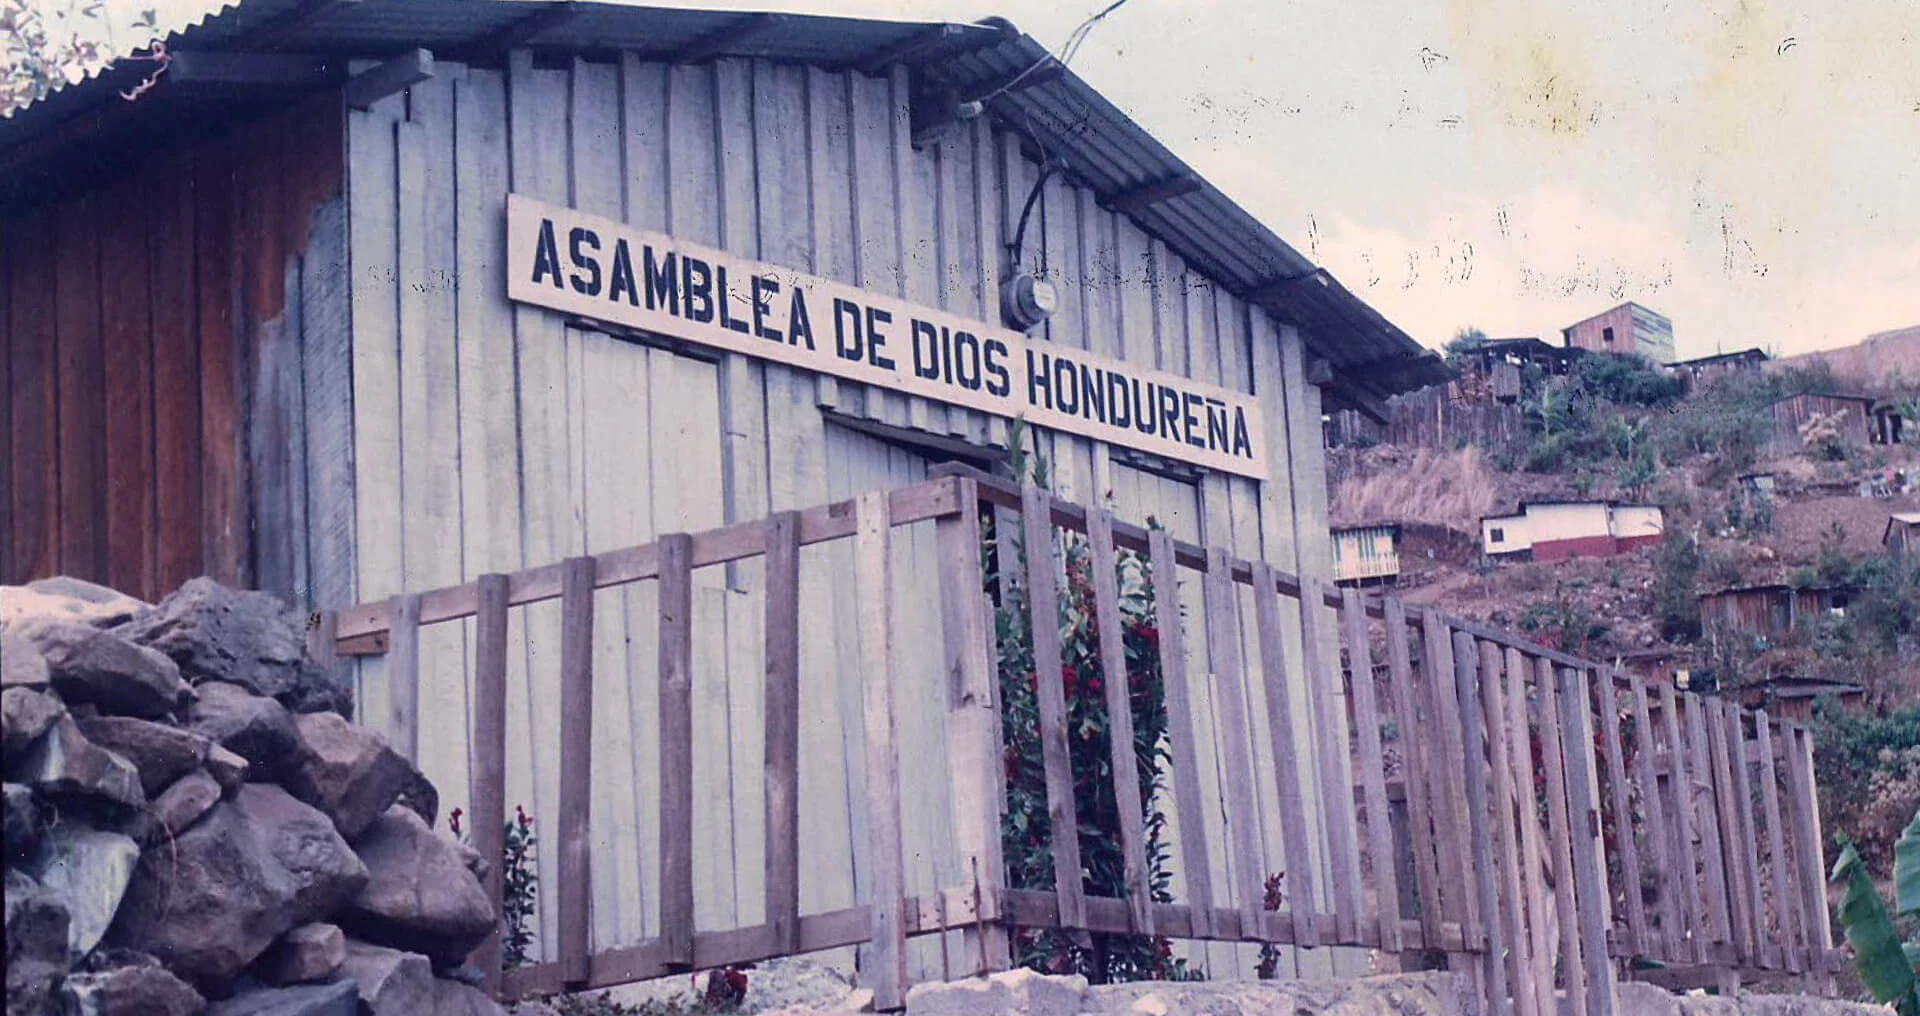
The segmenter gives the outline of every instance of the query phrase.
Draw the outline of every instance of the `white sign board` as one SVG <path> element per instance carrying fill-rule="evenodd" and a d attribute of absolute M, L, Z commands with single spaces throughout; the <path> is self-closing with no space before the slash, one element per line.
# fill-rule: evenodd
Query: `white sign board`
<path fill-rule="evenodd" d="M 1042 341 L 928 307 L 685 242 L 582 212 L 508 195 L 508 296 L 513 300 L 1007 417 L 1257 479 L 1266 479 L 1267 452 L 1257 401 L 1242 393 Z"/>

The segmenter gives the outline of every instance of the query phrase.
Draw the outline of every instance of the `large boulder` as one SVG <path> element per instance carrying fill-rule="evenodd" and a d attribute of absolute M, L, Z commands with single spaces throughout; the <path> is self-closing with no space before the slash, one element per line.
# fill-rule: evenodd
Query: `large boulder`
<path fill-rule="evenodd" d="M 135 840 L 117 833 L 93 829 L 78 823 L 57 824 L 44 835 L 40 849 L 27 871 L 44 890 L 60 899 L 69 915 L 67 939 L 70 963 L 78 963 L 100 943 L 120 906 L 141 854 Z"/>
<path fill-rule="evenodd" d="M 200 1016 L 207 1002 L 200 994 L 149 955 L 121 952 L 110 966 L 69 975 L 62 988 L 65 1016 Z"/>
<path fill-rule="evenodd" d="M 495 916 L 485 890 L 465 865 L 455 845 L 435 833 L 412 811 L 396 804 L 379 817 L 354 844 L 370 876 L 344 917 L 350 931 L 367 941 L 425 953 L 443 966 L 457 964 L 495 928 Z"/>
<path fill-rule="evenodd" d="M 29 747 L 67 712 L 58 697 L 25 687 L 16 686 L 0 691 L 0 753 L 10 774 L 17 759 L 24 755 Z"/>
<path fill-rule="evenodd" d="M 9 867 L 5 874 L 4 913 L 6 1016 L 52 1016 L 60 1011 L 57 989 L 68 968 L 67 911 L 57 896 L 43 891 L 31 878 Z"/>
<path fill-rule="evenodd" d="M 352 724 L 334 712 L 303 714 L 295 719 L 296 730 L 304 749 L 296 764 L 284 770 L 283 784 L 298 798 L 330 815 L 342 835 L 352 841 L 393 804 L 415 775 L 415 769 L 378 733 Z"/>
<path fill-rule="evenodd" d="M 151 848 L 142 857 L 109 939 L 115 944 L 153 953 L 178 973 L 216 994 L 287 929 L 324 917 L 355 897 L 367 881 L 367 870 L 324 815 L 272 785 L 248 784 L 170 843 Z"/>
<path fill-rule="evenodd" d="M 44 796 L 98 806 L 111 813 L 136 811 L 146 804 L 138 773 L 127 760 L 88 741 L 72 717 L 63 714 L 27 749 L 17 766 L 9 766 L 8 775 L 29 785 Z"/>
<path fill-rule="evenodd" d="M 9 863 L 26 860 L 37 848 L 41 834 L 46 825 L 46 814 L 30 788 L 24 785 L 9 782 L 4 784 L 4 831 L 6 859 Z"/>
<path fill-rule="evenodd" d="M 357 983 L 350 981 L 336 983 L 250 991 L 216 1003 L 207 1010 L 206 1016 L 360 1016 L 360 1003 Z"/>
<path fill-rule="evenodd" d="M 44 657 L 33 642 L 9 630 L 0 627 L 0 687 L 9 688 L 20 687 L 36 689 L 44 689 L 50 684 L 50 676 Z"/>
<path fill-rule="evenodd" d="M 432 1016 L 504 1016 L 505 1012 L 500 1005 L 477 988 L 457 981 L 443 979 L 434 981 Z"/>
<path fill-rule="evenodd" d="M 296 710 L 340 709 L 346 704 L 339 688 L 306 658 L 305 619 L 269 593 L 231 589 L 203 576 L 190 581 L 119 629 L 123 634 L 174 659 L 190 682 L 220 681 L 238 685 L 256 694 L 274 697 Z"/>
<path fill-rule="evenodd" d="M 428 958 L 421 955 L 350 940 L 347 945 L 347 955 L 339 973 L 356 985 L 364 1011 L 372 1016 L 413 1016 L 434 1011 L 434 980 Z"/>
<path fill-rule="evenodd" d="M 38 647 L 49 669 L 51 686 L 69 703 L 92 703 L 105 713 L 153 718 L 166 716 L 192 695 L 173 660 L 111 632 L 80 623 L 40 618 L 23 623 L 14 630 Z"/>
<path fill-rule="evenodd" d="M 211 745 L 209 738 L 192 731 L 132 717 L 103 715 L 80 718 L 75 721 L 88 740 L 125 758 L 138 770 L 143 789 L 150 798 L 185 774 L 199 767 L 204 760 Z"/>
<path fill-rule="evenodd" d="M 273 985 L 287 985 L 327 980 L 337 972 L 346 957 L 346 941 L 343 931 L 337 925 L 315 922 L 291 929 L 273 944 L 254 966 L 260 980 Z"/>
<path fill-rule="evenodd" d="M 65 576 L 35 580 L 23 587 L 0 586 L 0 629 L 6 629 L 34 619 L 46 618 L 106 628 L 125 621 L 150 606 L 144 602 L 107 587 Z"/>
<path fill-rule="evenodd" d="M 209 811 L 223 796 L 222 786 L 204 769 L 197 769 L 172 783 L 155 799 L 149 809 L 152 819 L 149 839 L 157 841 L 167 838 L 177 838 Z"/>
<path fill-rule="evenodd" d="M 189 727 L 247 760 L 253 779 L 270 778 L 298 767 L 305 749 L 299 737 L 291 714 L 275 699 L 253 694 L 238 685 L 222 682 L 208 682 L 198 687 L 199 696 L 188 712 Z"/>

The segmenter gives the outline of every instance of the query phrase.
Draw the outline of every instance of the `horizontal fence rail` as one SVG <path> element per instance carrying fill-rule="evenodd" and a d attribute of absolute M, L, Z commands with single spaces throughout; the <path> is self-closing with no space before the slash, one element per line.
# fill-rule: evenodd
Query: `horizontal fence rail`
<path fill-rule="evenodd" d="M 1437 610 L 1313 581 L 962 467 L 943 467 L 932 481 L 841 502 L 354 607 L 321 617 L 322 652 L 385 656 L 395 744 L 414 747 L 421 627 L 471 622 L 470 779 L 474 845 L 491 862 L 500 857 L 506 808 L 509 613 L 516 607 L 560 601 L 557 957 L 506 971 L 496 935 L 472 959 L 500 996 L 601 986 L 824 949 L 861 945 L 862 975 L 883 1010 L 904 1005 L 909 938 L 937 935 L 943 974 L 1005 969 L 1019 928 L 1318 949 L 1340 945 L 1444 962 L 1520 1016 L 1612 1013 L 1614 979 L 1623 972 L 1676 985 L 1798 975 L 1819 986 L 1837 963 L 1823 888 L 1811 738 L 1806 727 L 1630 675 Z M 1048 836 L 1044 884 L 1012 885 L 1001 839 L 1009 804 L 995 614 L 1008 601 L 986 581 L 982 545 L 1017 534 L 1025 562 L 998 577 L 1025 586 L 1047 828 L 1079 829 L 1069 714 L 1058 603 L 1067 548 L 1086 555 L 1100 671 L 1125 676 L 1119 580 L 1132 560 L 1151 595 L 1165 705 L 1166 785 L 1150 795 L 1140 782 L 1128 679 L 1104 682 L 1122 881 L 1112 896 L 1091 893 L 1078 835 Z M 751 560 L 764 565 L 764 840 L 764 921 L 744 927 L 696 927 L 694 797 L 695 571 Z M 595 591 L 645 581 L 657 583 L 659 821 L 631 862 L 657 872 L 657 933 L 635 944 L 593 942 L 590 838 Z M 859 643 L 855 727 L 863 731 L 864 869 L 859 904 L 815 913 L 801 910 L 799 672 L 801 547 L 850 541 Z M 951 829 L 960 881 L 910 895 L 903 874 L 902 800 L 926 789 L 901 785 L 896 667 L 897 647 L 893 597 L 899 582 L 938 582 Z M 931 523 L 938 568 L 906 575 L 895 566 L 895 530 Z M 1176 891 L 1155 890 L 1144 811 L 1164 801 Z M 1276 906 L 1263 882 L 1273 857 L 1294 858 Z M 486 890 L 501 904 L 501 866 L 490 863 Z"/>

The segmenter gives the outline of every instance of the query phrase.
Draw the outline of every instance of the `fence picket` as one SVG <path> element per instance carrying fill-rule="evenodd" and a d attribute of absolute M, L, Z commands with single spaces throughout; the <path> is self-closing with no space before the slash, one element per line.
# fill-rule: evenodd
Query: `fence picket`
<path fill-rule="evenodd" d="M 420 595 L 416 593 L 394 595 L 389 601 L 391 631 L 387 673 L 389 696 L 388 737 L 394 749 L 412 762 L 419 763 L 418 744 L 419 720 L 418 709 L 420 658 Z"/>
<path fill-rule="evenodd" d="M 1824 987 L 1832 975 L 1826 973 L 1833 940 L 1825 893 L 1825 865 L 1821 849 L 1819 812 L 1815 782 L 1811 736 L 1804 727 L 1786 726 L 1786 749 L 1790 770 L 1790 798 L 1794 807 L 1795 846 L 1799 863 L 1799 876 L 1810 955 L 1806 967 Z"/>
<path fill-rule="evenodd" d="M 1260 866 L 1258 821 L 1246 710 L 1246 679 L 1240 660 L 1241 635 L 1238 614 L 1238 598 L 1225 549 L 1208 547 L 1206 575 L 1203 584 L 1207 636 L 1215 679 L 1214 700 L 1218 708 L 1221 778 L 1229 810 L 1226 825 L 1231 844 L 1231 870 L 1243 939 L 1261 938 L 1264 873 Z"/>
<path fill-rule="evenodd" d="M 1714 942 L 1733 944 L 1729 894 L 1726 881 L 1721 830 L 1723 822 L 1731 832 L 1732 822 L 1719 813 L 1718 779 L 1712 756 L 1712 745 L 1718 741 L 1704 715 L 1705 711 L 1699 696 L 1690 692 L 1682 696 L 1684 727 L 1691 752 L 1690 769 L 1694 782 L 1689 796 L 1693 806 L 1702 810 L 1697 814 L 1696 827 L 1700 835 L 1700 876 L 1706 890 L 1709 920 Z"/>
<path fill-rule="evenodd" d="M 1462 726 L 1465 811 L 1470 830 L 1473 871 L 1481 913 L 1486 915 L 1484 930 L 1486 945 L 1482 955 L 1483 1011 L 1495 1016 L 1513 1003 L 1505 958 L 1509 939 L 1500 916 L 1502 897 L 1517 899 L 1512 893 L 1499 894 L 1496 881 L 1503 878 L 1506 886 L 1518 886 L 1517 877 L 1504 879 L 1505 871 L 1497 873 L 1491 829 L 1492 801 L 1499 792 L 1489 785 L 1489 770 L 1496 775 L 1504 769 L 1504 757 L 1494 757 L 1492 726 L 1486 718 L 1497 714 L 1492 703 L 1483 700 L 1482 691 L 1497 682 L 1482 679 L 1480 657 L 1473 636 L 1457 631 L 1451 636 L 1457 710 Z"/>
<path fill-rule="evenodd" d="M 1522 871 L 1521 846 L 1516 831 L 1513 755 L 1503 676 L 1503 654 L 1500 646 L 1492 641 L 1479 642 L 1482 704 L 1491 770 L 1493 842 L 1500 873 L 1500 883 L 1509 890 L 1501 894 L 1503 933 L 1509 944 L 1506 959 L 1516 1012 L 1523 1016 L 1540 1016 L 1531 960 L 1530 940 L 1525 920 L 1525 903 L 1528 893 Z"/>
<path fill-rule="evenodd" d="M 1341 612 L 1346 630 L 1349 659 L 1350 684 L 1367 826 L 1369 856 L 1375 878 L 1375 901 L 1379 924 L 1379 947 L 1388 953 L 1398 953 L 1405 947 L 1400 919 L 1398 879 L 1384 779 L 1384 766 L 1367 620 L 1363 602 L 1357 589 L 1343 589 Z"/>
<path fill-rule="evenodd" d="M 1146 838 L 1129 681 L 1119 603 L 1118 570 L 1119 561 L 1113 542 L 1111 513 L 1104 510 L 1089 510 L 1087 522 L 1100 657 L 1104 679 L 1104 692 L 1110 727 L 1110 755 L 1119 815 L 1125 889 L 1132 931 L 1151 936 L 1154 928 L 1145 844 Z"/>
<path fill-rule="evenodd" d="M 861 970 L 874 991 L 876 1011 L 896 1011 L 904 1008 L 907 979 L 904 860 L 894 689 L 895 685 L 891 526 L 886 493 L 871 490 L 856 499 L 856 599 L 859 606 L 861 661 L 863 674 L 870 858 L 872 956 Z"/>
<path fill-rule="evenodd" d="M 1084 891 L 1067 727 L 1068 716 L 1062 673 L 1062 652 L 1057 601 L 1051 495 L 1030 482 L 1023 487 L 1022 516 L 1038 710 L 1038 723 L 1043 759 L 1053 864 L 1061 921 L 1072 927 L 1085 922 Z"/>
<path fill-rule="evenodd" d="M 1554 881 L 1554 901 L 1560 941 L 1561 967 L 1573 1016 L 1587 1016 L 1588 1005 L 1581 951 L 1581 930 L 1576 907 L 1579 899 L 1574 872 L 1574 842 L 1569 821 L 1569 767 L 1563 755 L 1562 716 L 1558 706 L 1558 677 L 1552 661 L 1542 658 L 1535 661 L 1538 695 L 1536 714 L 1541 740 L 1541 765 L 1545 777 L 1548 812 L 1550 862 Z M 1584 752 L 1593 744 L 1590 740 L 1573 750 Z"/>
<path fill-rule="evenodd" d="M 1754 966 L 1775 966 L 1767 958 L 1769 940 L 1764 926 L 1763 901 L 1759 879 L 1758 856 L 1759 842 L 1752 800 L 1752 782 L 1749 772 L 1749 757 L 1741 711 L 1736 705 L 1722 701 L 1719 708 L 1726 729 L 1727 749 L 1731 765 L 1732 791 L 1740 838 L 1737 844 L 1730 844 L 1727 853 L 1740 877 L 1740 888 L 1746 903 L 1746 939 L 1750 944 L 1749 955 Z"/>
<path fill-rule="evenodd" d="M 1665 738 L 1676 853 L 1677 870 L 1670 871 L 1666 886 L 1684 895 L 1691 959 L 1698 963 L 1707 962 L 1710 924 L 1695 852 L 1695 816 L 1692 781 L 1689 775 L 1688 750 L 1681 734 L 1679 701 L 1672 686 L 1664 683 L 1661 687 L 1661 721 Z"/>
<path fill-rule="evenodd" d="M 1455 888 L 1442 894 L 1449 913 L 1461 922 L 1465 950 L 1478 951 L 1486 941 L 1487 927 L 1482 915 L 1494 913 L 1483 909 L 1482 893 L 1476 888 L 1480 876 L 1470 847 L 1476 834 L 1476 824 L 1470 821 L 1470 798 L 1462 780 L 1434 780 L 1430 785 L 1442 870 Z M 1462 665 L 1455 657 L 1456 642 L 1436 611 L 1428 611 L 1423 620 L 1423 663 L 1431 727 L 1441 740 L 1439 756 L 1452 762 L 1472 761 L 1464 746 L 1462 717 L 1470 713 L 1455 685 Z M 1473 751 L 1478 752 L 1481 746 L 1475 741 Z M 1473 765 L 1466 765 L 1471 777 Z"/>
<path fill-rule="evenodd" d="M 694 955 L 692 672 L 692 542 L 686 534 L 672 534 L 659 538 L 658 657 L 660 820 L 659 838 L 660 936 L 665 963 L 684 968 L 692 966 Z"/>
<path fill-rule="evenodd" d="M 1642 808 L 1647 830 L 1646 840 L 1656 868 L 1654 882 L 1659 894 L 1657 899 L 1664 947 L 1658 955 L 1670 962 L 1680 962 L 1686 943 L 1686 924 L 1679 887 L 1679 855 L 1667 821 L 1667 814 L 1655 769 L 1655 734 L 1645 682 L 1636 675 L 1628 678 L 1633 713 L 1635 742 L 1634 773 L 1640 789 Z M 1630 894 L 1640 893 L 1644 884 L 1628 880 L 1624 890 Z M 1639 945 L 1642 951 L 1652 951 L 1654 942 L 1643 936 Z"/>
<path fill-rule="evenodd" d="M 564 983 L 583 986 L 589 981 L 591 944 L 590 808 L 592 796 L 591 742 L 593 682 L 594 558 L 577 556 L 563 562 L 559 691 L 561 711 L 558 889 L 560 961 Z"/>
<path fill-rule="evenodd" d="M 1584 975 L 1588 1016 L 1610 1016 L 1615 1009 L 1605 910 L 1595 902 L 1609 898 L 1599 806 L 1597 771 L 1590 747 L 1594 741 L 1588 668 L 1562 668 L 1559 673 L 1561 682 L 1559 701 L 1569 802 L 1580 955 Z M 1602 672 L 1602 710 L 1617 709 L 1610 677 Z M 1628 885 L 1627 892 L 1637 892 L 1639 887 Z"/>
<path fill-rule="evenodd" d="M 1396 597 L 1385 597 L 1382 606 L 1386 631 L 1390 687 L 1402 757 L 1401 763 L 1414 855 L 1413 868 L 1421 931 L 1421 945 L 1429 949 L 1440 949 L 1442 938 L 1441 878 L 1437 865 L 1428 785 L 1438 773 L 1433 766 L 1433 747 L 1428 740 L 1428 729 L 1419 716 L 1407 640 L 1409 632 L 1403 603 Z"/>
<path fill-rule="evenodd" d="M 1168 737 L 1181 847 L 1181 862 L 1192 912 L 1193 931 L 1198 938 L 1213 935 L 1211 879 L 1203 819 L 1204 802 L 1198 779 L 1198 759 L 1182 629 L 1175 546 L 1170 534 L 1156 528 L 1148 537 L 1161 666 L 1168 714 Z"/>
<path fill-rule="evenodd" d="M 1618 694 L 1610 676 L 1603 671 L 1597 684 L 1601 733 L 1597 750 L 1604 760 L 1608 781 L 1616 848 L 1621 861 L 1623 890 L 1621 898 L 1626 924 L 1620 936 L 1621 950 L 1628 955 L 1637 955 L 1649 947 L 1644 902 L 1640 892 L 1643 876 L 1641 852 L 1635 829 L 1619 714 Z"/>
<path fill-rule="evenodd" d="M 1359 874 L 1357 837 L 1352 814 L 1353 789 L 1351 763 L 1345 748 L 1346 715 L 1342 707 L 1337 661 L 1328 658 L 1321 622 L 1324 612 L 1323 588 L 1316 582 L 1303 581 L 1300 605 L 1304 654 L 1314 710 L 1318 769 L 1322 800 L 1332 805 L 1325 814 L 1333 892 L 1332 901 L 1337 936 L 1343 941 L 1358 942 L 1364 890 Z M 1331 648 L 1337 654 L 1337 639 Z"/>
<path fill-rule="evenodd" d="M 1514 806 L 1517 812 L 1519 853 L 1527 919 L 1527 960 L 1530 971 L 1528 979 L 1534 992 L 1536 1011 L 1546 1016 L 1555 1013 L 1553 963 L 1553 950 L 1549 941 L 1538 802 L 1534 776 L 1536 768 L 1528 719 L 1528 675 L 1533 668 L 1527 656 L 1517 649 L 1508 647 L 1506 657 L 1509 757 L 1513 774 Z"/>
<path fill-rule="evenodd" d="M 481 857 L 488 860 L 482 882 L 495 914 L 503 913 L 503 864 L 505 814 L 507 741 L 507 657 L 509 624 L 506 575 L 489 574 L 478 577 L 473 697 L 473 741 L 470 798 L 472 842 Z M 468 960 L 482 974 L 485 990 L 498 994 L 502 972 L 502 945 L 498 927 Z"/>
<path fill-rule="evenodd" d="M 1268 721 L 1281 809 L 1282 832 L 1287 870 L 1300 871 L 1310 863 L 1308 812 L 1300 762 L 1293 733 L 1292 691 L 1285 660 L 1281 618 L 1273 570 L 1265 561 L 1256 562 L 1253 571 L 1254 598 Z M 1318 946 L 1318 886 L 1311 876 L 1287 879 L 1288 901 L 1296 944 L 1305 947 Z"/>
<path fill-rule="evenodd" d="M 784 951 L 799 951 L 799 713 L 799 517 L 794 511 L 773 514 L 766 520 L 765 611 L 765 801 L 766 853 L 765 912 L 776 941 Z"/>
<path fill-rule="evenodd" d="M 1775 924 L 1774 937 L 1781 945 L 1783 964 L 1788 971 L 1798 974 L 1803 968 L 1802 931 L 1798 910 L 1790 893 L 1785 833 L 1783 829 L 1770 717 L 1763 710 L 1755 713 L 1757 750 L 1762 801 L 1762 815 L 1766 828 L 1771 888 L 1770 897 Z"/>

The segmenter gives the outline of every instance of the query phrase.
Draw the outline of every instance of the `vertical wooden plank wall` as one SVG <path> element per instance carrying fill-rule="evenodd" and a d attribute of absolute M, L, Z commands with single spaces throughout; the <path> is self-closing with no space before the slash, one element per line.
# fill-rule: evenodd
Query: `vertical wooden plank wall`
<path fill-rule="evenodd" d="M 351 603 L 356 592 L 337 570 L 315 575 L 310 565 L 316 520 L 335 522 L 351 488 L 307 489 L 308 460 L 338 477 L 339 445 L 309 451 L 308 402 L 340 407 L 333 419 L 348 419 L 337 389 L 305 371 L 303 348 L 339 355 L 348 334 L 341 291 L 345 223 L 338 213 L 344 168 L 339 97 L 325 94 L 218 136 L 184 138 L 129 167 L 129 175 L 45 209 L 0 209 L 0 227 L 13 254 L 0 278 L 0 352 L 7 467 L 0 488 L 0 583 L 67 573 L 154 600 L 197 574 L 277 592 L 301 605 Z M 320 540 L 322 549 L 338 554 L 338 540 Z M 50 255 L 19 258 L 22 249 Z"/>

